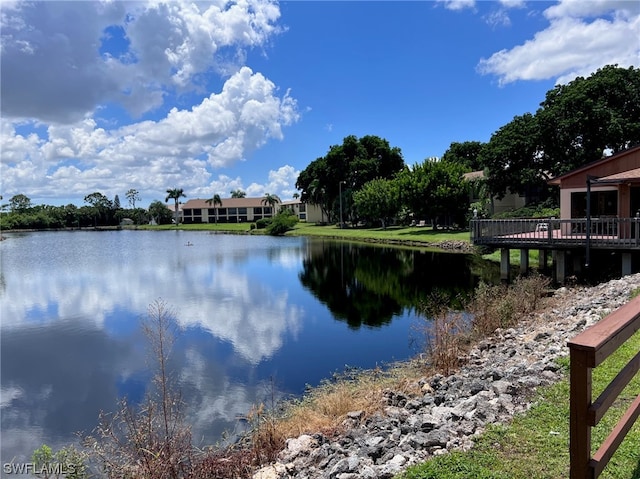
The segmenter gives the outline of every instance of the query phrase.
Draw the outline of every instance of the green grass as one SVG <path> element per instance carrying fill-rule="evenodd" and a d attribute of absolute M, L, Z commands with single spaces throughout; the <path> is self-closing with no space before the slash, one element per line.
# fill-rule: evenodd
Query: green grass
<path fill-rule="evenodd" d="M 538 268 L 539 256 L 539 250 L 533 249 L 529 249 L 529 266 L 533 268 Z M 510 249 L 510 266 L 520 266 L 520 249 Z M 501 252 L 499 249 L 489 254 L 483 255 L 483 259 L 494 262 L 500 263 L 501 259 Z M 549 255 L 550 260 L 551 255 Z"/>
<path fill-rule="evenodd" d="M 198 224 L 181 224 L 177 227 L 174 225 L 145 225 L 137 226 L 136 229 L 155 230 L 160 230 L 162 231 L 169 230 L 204 231 L 238 233 L 246 233 L 250 231 L 250 223 L 221 223 L 217 224 L 213 223 L 200 223 Z"/>
<path fill-rule="evenodd" d="M 465 479 L 469 478 L 496 479 L 560 479 L 569 477 L 569 383 L 568 378 L 554 385 L 540 390 L 534 406 L 525 414 L 517 417 L 507 426 L 491 426 L 480 437 L 471 451 L 450 453 L 413 467 L 398 477 L 404 479 Z M 600 477 L 604 479 L 640 479 L 640 422 L 637 421 Z M 594 399 L 600 393 L 617 373 L 640 349 L 640 331 L 599 367 L 594 370 L 593 377 Z M 596 451 L 629 405 L 640 392 L 640 374 L 625 389 L 598 426 L 592 430 L 592 451 Z M 564 367 L 568 367 L 568 359 L 563 359 Z"/>
<path fill-rule="evenodd" d="M 420 243 L 436 243 L 444 241 L 459 241 L 470 242 L 470 235 L 468 231 L 433 230 L 431 227 L 407 227 L 393 226 L 386 229 L 378 228 L 349 228 L 341 229 L 334 225 L 319 225 L 301 222 L 296 225 L 293 231 L 289 231 L 288 235 L 319 236 L 361 241 L 371 240 L 395 242 Z"/>
<path fill-rule="evenodd" d="M 396 243 L 417 243 L 432 244 L 444 241 L 459 241 L 470 242 L 470 235 L 468 231 L 462 231 L 434 230 L 430 227 L 390 227 L 386 229 L 378 228 L 349 228 L 341 229 L 334 225 L 317 225 L 313 223 L 300 222 L 286 235 L 293 236 L 297 235 L 325 237 L 358 241 L 376 241 Z M 202 223 L 198 224 L 182 224 L 177 227 L 173 225 L 139 226 L 138 229 L 159 230 L 169 230 L 204 231 L 238 233 L 265 234 L 265 230 L 250 230 L 250 223 L 223 223 L 217 224 Z"/>

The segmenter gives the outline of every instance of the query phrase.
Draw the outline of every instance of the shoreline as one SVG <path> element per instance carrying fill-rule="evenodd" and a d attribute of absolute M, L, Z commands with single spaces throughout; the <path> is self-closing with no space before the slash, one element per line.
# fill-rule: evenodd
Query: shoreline
<path fill-rule="evenodd" d="M 364 237 L 346 234 L 340 235 L 322 235 L 306 234 L 297 230 L 293 230 L 283 236 L 301 236 L 309 238 L 321 238 L 339 241 L 346 241 L 418 248 L 436 248 L 448 252 L 453 252 L 467 254 L 480 254 L 475 246 L 468 241 L 447 239 L 439 241 L 430 241 L 424 240 L 387 238 L 375 237 L 375 230 L 371 236 Z M 0 241 L 8 239 L 1 233 L 15 234 L 41 232 L 99 231 L 119 231 L 123 230 L 136 231 L 192 231 L 207 232 L 211 234 L 247 235 L 266 235 L 258 230 L 226 230 L 218 229 L 162 228 L 148 228 L 144 225 L 136 226 L 119 226 L 89 227 L 78 228 L 74 227 L 62 228 L 3 230 L 0 234 Z"/>
<path fill-rule="evenodd" d="M 309 431 L 287 439 L 275 462 L 254 472 L 253 479 L 305 479 L 313 477 L 364 478 L 391 478 L 411 466 L 448 452 L 473 448 L 475 439 L 491 424 L 508 424 L 516 415 L 525 414 L 534 403 L 536 389 L 562 381 L 569 374 L 558 362 L 568 356 L 567 341 L 628 301 L 630 294 L 640 286 L 640 274 L 634 274 L 593 286 L 559 287 L 538 311 L 523 318 L 515 327 L 500 330 L 473 345 L 465 355 L 465 363 L 451 375 L 429 374 L 414 378 L 407 388 L 384 388 L 380 411 L 370 414 L 360 409 L 347 412 L 342 422 L 343 429 L 335 435 Z M 411 360 L 398 363 L 411 365 Z"/>

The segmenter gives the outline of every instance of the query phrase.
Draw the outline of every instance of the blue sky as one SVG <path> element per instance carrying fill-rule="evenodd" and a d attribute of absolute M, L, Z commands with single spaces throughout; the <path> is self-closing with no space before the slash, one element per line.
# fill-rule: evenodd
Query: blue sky
<path fill-rule="evenodd" d="M 640 67 L 640 2 L 619 0 L 504 1 L 283 1 L 257 0 L 201 2 L 122 1 L 20 2 L 2 1 L 0 190 L 5 202 L 15 194 L 26 194 L 34 203 L 83 205 L 83 196 L 98 191 L 126 205 L 125 192 L 132 187 L 140 192 L 142 207 L 166 196 L 166 188 L 183 188 L 188 198 L 228 197 L 231 190 L 241 188 L 251 197 L 275 192 L 284 200 L 291 198 L 298 173 L 348 135 L 378 135 L 401 149 L 406 163 L 411 165 L 432 157 L 440 157 L 452 142 L 489 141 L 490 135 L 517 115 L 536 111 L 548 90 L 579 75 L 587 76 L 606 64 Z"/>

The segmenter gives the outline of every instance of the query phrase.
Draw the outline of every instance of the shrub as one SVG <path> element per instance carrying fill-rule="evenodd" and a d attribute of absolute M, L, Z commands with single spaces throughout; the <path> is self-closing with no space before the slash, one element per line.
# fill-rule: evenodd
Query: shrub
<path fill-rule="evenodd" d="M 288 210 L 284 210 L 273 217 L 271 224 L 267 226 L 266 230 L 268 234 L 276 236 L 283 235 L 288 231 L 291 230 L 298 221 L 298 219 L 292 212 Z"/>
<path fill-rule="evenodd" d="M 482 282 L 476 290 L 475 295 L 468 309 L 473 315 L 473 331 L 482 337 L 491 334 L 497 329 L 510 327 L 516 324 L 520 315 L 527 314 L 534 311 L 538 306 L 541 299 L 549 286 L 549 279 L 541 275 L 532 275 L 527 277 L 518 277 L 511 286 L 499 285 L 488 285 Z"/>
<path fill-rule="evenodd" d="M 258 229 L 263 229 L 270 225 L 272 221 L 272 218 L 263 218 L 261 219 L 260 219 L 255 222 L 257 230 Z"/>

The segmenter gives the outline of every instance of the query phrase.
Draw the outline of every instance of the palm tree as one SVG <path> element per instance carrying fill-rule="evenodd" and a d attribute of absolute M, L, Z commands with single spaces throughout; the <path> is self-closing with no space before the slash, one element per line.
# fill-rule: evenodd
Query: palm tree
<path fill-rule="evenodd" d="M 222 202 L 221 198 L 219 194 L 214 194 L 213 197 L 207 200 L 206 201 L 207 204 L 212 205 L 214 206 L 215 210 L 215 221 L 217 225 L 218 215 L 218 208 L 217 210 L 216 205 L 218 206 L 222 206 Z"/>
<path fill-rule="evenodd" d="M 246 196 L 246 192 L 245 192 L 240 189 L 237 189 L 230 192 L 231 194 L 231 198 L 245 198 Z"/>
<path fill-rule="evenodd" d="M 264 205 L 270 205 L 273 209 L 272 217 L 273 216 L 275 216 L 275 205 L 276 205 L 282 201 L 280 199 L 277 195 L 273 194 L 265 193 L 265 195 L 263 198 L 261 203 Z"/>
<path fill-rule="evenodd" d="M 169 201 L 169 199 L 174 199 L 175 204 L 174 211 L 175 219 L 174 217 L 176 227 L 178 226 L 179 220 L 178 215 L 178 211 L 179 201 L 180 197 L 186 197 L 182 189 L 174 188 L 176 189 L 166 189 L 167 195 L 165 199 L 165 203 Z"/>
<path fill-rule="evenodd" d="M 300 194 L 296 192 L 297 193 L 293 193 L 292 197 L 297 200 L 298 199 L 300 198 Z"/>

